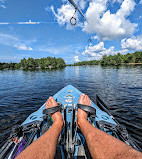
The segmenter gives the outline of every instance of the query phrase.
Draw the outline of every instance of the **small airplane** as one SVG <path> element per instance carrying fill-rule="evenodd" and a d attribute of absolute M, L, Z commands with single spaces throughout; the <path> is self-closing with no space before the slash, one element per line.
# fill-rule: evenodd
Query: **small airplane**
<path fill-rule="evenodd" d="M 4 25 L 13 24 L 40 24 L 40 22 L 33 22 L 30 20 L 27 22 L 4 22 L 0 23 L 0 25 Z"/>
<path fill-rule="evenodd" d="M 40 22 L 33 22 L 30 20 L 27 22 L 17 22 L 17 24 L 40 24 Z"/>

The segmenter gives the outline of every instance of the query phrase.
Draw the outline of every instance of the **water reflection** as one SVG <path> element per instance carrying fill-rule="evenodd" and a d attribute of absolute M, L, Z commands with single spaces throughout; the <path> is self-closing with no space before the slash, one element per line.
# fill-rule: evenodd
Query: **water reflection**
<path fill-rule="evenodd" d="M 76 66 L 75 69 L 75 75 L 78 80 L 79 77 L 79 66 Z"/>

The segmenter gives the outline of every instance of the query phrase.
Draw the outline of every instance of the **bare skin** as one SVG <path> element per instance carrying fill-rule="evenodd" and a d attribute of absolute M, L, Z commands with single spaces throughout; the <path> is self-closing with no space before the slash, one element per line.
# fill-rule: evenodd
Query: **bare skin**
<path fill-rule="evenodd" d="M 82 132 L 85 138 L 90 152 L 93 159 L 142 159 L 142 153 L 139 152 L 130 147 L 121 141 L 106 133 L 96 128 L 89 123 L 87 119 L 87 113 L 80 109 L 78 109 L 78 113 L 77 118 L 78 125 Z M 90 106 L 91 106 L 91 102 L 88 96 L 84 94 L 82 94 L 79 101 L 79 104 L 84 104 Z"/>
<path fill-rule="evenodd" d="M 78 109 L 77 122 L 77 123 L 83 134 L 85 138 L 89 148 L 92 158 L 97 159 L 142 159 L 142 154 L 128 146 L 124 143 L 117 139 L 94 127 L 88 122 L 87 117 L 87 113 L 80 109 Z M 52 115 L 51 113 L 51 116 L 53 120 L 53 124 L 49 130 L 34 142 L 21 153 L 16 159 L 53 159 L 55 155 L 56 149 L 56 143 L 57 145 L 58 138 L 62 130 L 63 124 L 63 120 L 62 116 L 60 112 L 57 112 Z M 79 100 L 79 104 L 84 104 L 90 106 L 91 106 L 91 102 L 88 96 L 84 94 L 82 94 Z M 57 102 L 51 97 L 47 100 L 46 107 L 47 108 L 57 106 Z"/>
<path fill-rule="evenodd" d="M 50 129 L 34 142 L 23 151 L 16 159 L 53 159 L 55 155 L 58 138 L 62 130 L 63 124 L 63 120 L 62 116 L 60 112 L 57 112 L 52 115 L 51 113 L 51 117 L 53 121 L 53 123 Z M 55 98 L 51 97 L 47 100 L 46 104 L 46 108 L 50 108 L 58 105 L 54 99 Z"/>

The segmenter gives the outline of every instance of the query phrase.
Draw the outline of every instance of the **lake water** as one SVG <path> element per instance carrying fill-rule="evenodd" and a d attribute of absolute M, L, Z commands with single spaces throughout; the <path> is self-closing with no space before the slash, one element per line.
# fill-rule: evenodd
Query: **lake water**
<path fill-rule="evenodd" d="M 81 91 L 85 93 L 95 102 L 95 97 L 97 93 L 108 106 L 114 116 L 121 124 L 126 126 L 128 131 L 138 144 L 142 147 L 142 66 L 124 66 L 119 68 L 113 67 L 89 66 L 77 66 L 75 67 L 67 67 L 63 69 L 59 70 L 47 71 L 43 70 L 33 71 L 11 70 L 0 71 L 0 142 L 2 143 L 8 136 L 12 127 L 15 125 L 21 124 L 28 115 L 39 108 L 46 100 L 50 96 L 54 95 L 58 91 L 68 84 L 70 84 L 76 87 Z"/>

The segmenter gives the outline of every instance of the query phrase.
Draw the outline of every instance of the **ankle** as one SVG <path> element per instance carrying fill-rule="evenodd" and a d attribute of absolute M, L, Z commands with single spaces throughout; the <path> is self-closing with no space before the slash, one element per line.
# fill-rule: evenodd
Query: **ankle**
<path fill-rule="evenodd" d="M 54 123 L 55 122 L 63 122 L 63 118 L 60 112 L 57 112 L 53 114 L 52 113 L 51 117 Z"/>
<path fill-rule="evenodd" d="M 87 121 L 89 121 L 85 118 L 78 118 L 77 121 L 77 123 L 79 127 Z"/>
<path fill-rule="evenodd" d="M 64 121 L 62 120 L 57 120 L 53 122 L 53 124 L 59 126 L 59 127 L 63 127 L 64 125 Z"/>

